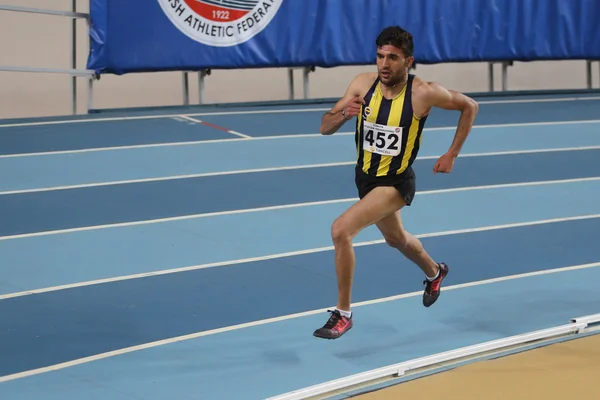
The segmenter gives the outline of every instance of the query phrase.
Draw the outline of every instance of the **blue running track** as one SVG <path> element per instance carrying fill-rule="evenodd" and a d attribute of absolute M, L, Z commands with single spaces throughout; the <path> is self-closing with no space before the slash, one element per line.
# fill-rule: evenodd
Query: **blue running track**
<path fill-rule="evenodd" d="M 599 312 L 600 254 L 596 243 L 600 229 L 600 98 L 528 97 L 525 103 L 509 97 L 482 100 L 476 124 L 451 175 L 432 174 L 433 164 L 451 143 L 459 114 L 436 110 L 427 125 L 420 156 L 415 165 L 418 192 L 414 204 L 402 211 L 405 227 L 419 237 L 435 260 L 447 262 L 451 269 L 437 304 L 427 310 L 421 303 L 423 273 L 384 242 L 375 227 L 366 228 L 355 240 L 357 262 L 354 293 L 355 327 L 339 341 L 322 341 L 311 336 L 326 320 L 337 296 L 330 227 L 335 218 L 358 199 L 352 175 L 355 153 L 351 122 L 330 138 L 318 134 L 321 114 L 331 105 L 268 106 L 211 110 L 101 114 L 75 118 L 0 121 L 0 398 L 61 399 L 263 399 L 384 366 L 490 340 L 565 324 L 571 318 Z"/>

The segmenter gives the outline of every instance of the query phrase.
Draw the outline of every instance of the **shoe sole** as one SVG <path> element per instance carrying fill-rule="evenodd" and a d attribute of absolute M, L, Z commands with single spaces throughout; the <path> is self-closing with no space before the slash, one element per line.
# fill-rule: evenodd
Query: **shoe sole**
<path fill-rule="evenodd" d="M 351 327 L 347 329 L 343 333 L 336 337 L 334 337 L 322 336 L 315 333 L 313 333 L 313 336 L 317 338 L 331 340 L 339 339 L 341 337 L 353 328 Z"/>

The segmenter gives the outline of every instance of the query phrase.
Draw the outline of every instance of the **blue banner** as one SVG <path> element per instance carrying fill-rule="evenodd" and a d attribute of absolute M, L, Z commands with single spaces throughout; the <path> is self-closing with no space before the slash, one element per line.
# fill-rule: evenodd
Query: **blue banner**
<path fill-rule="evenodd" d="M 600 1 L 593 0 L 90 0 L 91 24 L 90 34 L 91 44 L 88 68 L 98 72 L 118 74 L 154 71 L 308 66 L 326 67 L 375 64 L 375 38 L 384 26 L 399 25 L 414 34 L 416 63 L 425 64 L 455 62 L 512 60 L 519 61 L 566 59 L 600 59 L 600 31 L 597 27 L 600 14 Z"/>

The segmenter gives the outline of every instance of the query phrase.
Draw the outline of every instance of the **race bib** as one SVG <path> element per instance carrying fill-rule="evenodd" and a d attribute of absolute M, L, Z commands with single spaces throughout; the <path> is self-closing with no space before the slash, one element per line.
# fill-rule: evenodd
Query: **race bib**
<path fill-rule="evenodd" d="M 363 149 L 376 154 L 392 156 L 396 156 L 400 154 L 403 130 L 401 127 L 395 127 L 377 124 L 365 121 L 364 124 Z"/>

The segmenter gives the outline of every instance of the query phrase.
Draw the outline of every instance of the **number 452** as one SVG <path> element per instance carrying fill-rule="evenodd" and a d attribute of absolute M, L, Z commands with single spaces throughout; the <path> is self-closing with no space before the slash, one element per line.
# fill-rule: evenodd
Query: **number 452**
<path fill-rule="evenodd" d="M 384 148 L 386 144 L 386 136 L 385 132 L 380 132 L 382 131 L 377 132 L 377 136 L 378 137 L 374 138 L 374 131 L 369 129 L 365 137 L 365 139 L 373 146 L 374 142 L 377 148 Z M 392 141 L 387 147 L 387 149 L 392 150 L 397 150 L 398 148 L 397 144 L 399 140 L 399 136 L 393 133 L 389 133 L 388 138 Z"/>

